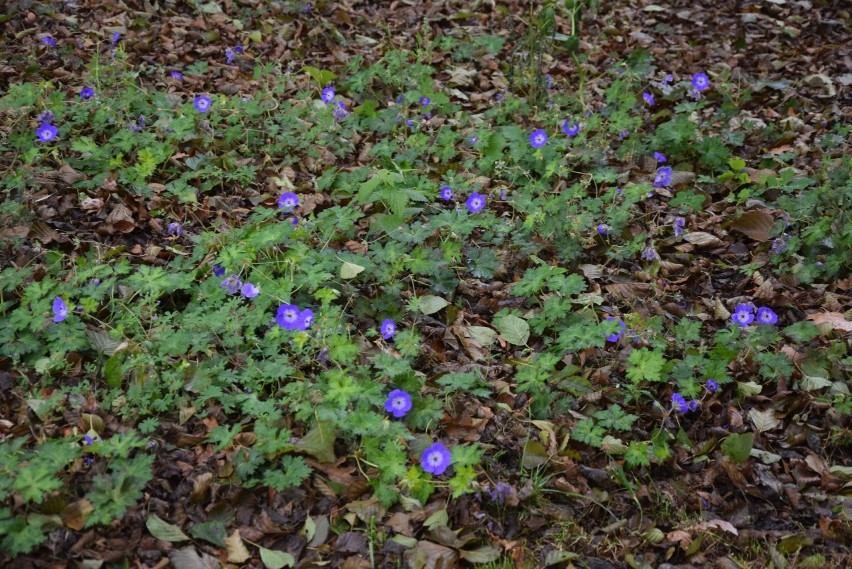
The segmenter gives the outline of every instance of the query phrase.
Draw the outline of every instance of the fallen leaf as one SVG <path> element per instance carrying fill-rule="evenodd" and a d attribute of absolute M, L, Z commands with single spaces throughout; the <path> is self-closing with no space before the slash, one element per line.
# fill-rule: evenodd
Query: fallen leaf
<path fill-rule="evenodd" d="M 852 330 L 852 321 L 846 319 L 843 313 L 835 312 L 823 312 L 821 313 L 812 313 L 807 316 L 807 319 L 811 320 L 817 325 L 825 323 L 829 324 L 832 328 L 848 332 Z"/>
<path fill-rule="evenodd" d="M 754 240 L 762 242 L 767 241 L 772 238 L 772 230 L 774 226 L 774 219 L 772 215 L 763 210 L 752 210 L 745 213 L 730 225 L 731 229 L 741 232 Z"/>
<path fill-rule="evenodd" d="M 251 556 L 241 537 L 238 528 L 228 537 L 225 540 L 228 555 L 227 560 L 232 563 L 243 563 L 248 560 Z"/>
<path fill-rule="evenodd" d="M 177 526 L 169 523 L 163 520 L 154 514 L 150 514 L 146 521 L 146 526 L 151 535 L 162 541 L 171 542 L 189 541 L 191 539 Z"/>
<path fill-rule="evenodd" d="M 689 232 L 684 235 L 684 239 L 689 243 L 701 246 L 720 246 L 724 244 L 718 237 L 706 232 Z"/>
<path fill-rule="evenodd" d="M 697 531 L 711 529 L 720 529 L 735 535 L 739 535 L 738 531 L 730 522 L 718 519 L 715 519 L 702 522 L 688 528 L 691 531 Z"/>
<path fill-rule="evenodd" d="M 770 409 L 763 411 L 754 408 L 749 411 L 748 417 L 760 433 L 774 429 L 780 424 L 780 420 L 775 415 L 774 410 Z"/>

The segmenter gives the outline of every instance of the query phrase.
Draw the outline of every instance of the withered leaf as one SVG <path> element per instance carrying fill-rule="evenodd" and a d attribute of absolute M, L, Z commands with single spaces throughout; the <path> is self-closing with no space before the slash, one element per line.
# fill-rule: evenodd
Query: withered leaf
<path fill-rule="evenodd" d="M 769 213 L 763 210 L 752 210 L 744 213 L 730 225 L 731 229 L 738 231 L 757 241 L 763 242 L 771 239 L 774 222 L 773 216 Z"/>

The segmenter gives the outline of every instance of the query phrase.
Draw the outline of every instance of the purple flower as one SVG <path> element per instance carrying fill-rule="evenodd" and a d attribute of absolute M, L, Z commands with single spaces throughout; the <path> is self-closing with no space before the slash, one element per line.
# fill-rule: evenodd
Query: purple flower
<path fill-rule="evenodd" d="M 182 234 L 182 228 L 180 224 L 176 222 L 173 222 L 167 225 L 167 234 L 171 236 L 175 236 L 180 237 Z"/>
<path fill-rule="evenodd" d="M 290 192 L 283 192 L 279 198 L 277 203 L 279 208 L 287 212 L 291 211 L 300 204 L 300 200 L 297 194 Z"/>
<path fill-rule="evenodd" d="M 654 95 L 648 92 L 644 92 L 642 95 L 645 102 L 648 106 L 653 106 L 655 103 L 655 99 Z"/>
<path fill-rule="evenodd" d="M 655 261 L 660 260 L 660 256 L 653 247 L 648 247 L 642 254 L 642 258 L 649 261 Z"/>
<path fill-rule="evenodd" d="M 754 319 L 753 309 L 752 306 L 745 304 L 741 304 L 737 306 L 735 311 L 732 316 L 733 321 L 738 324 L 742 328 L 744 328 L 752 323 Z"/>
<path fill-rule="evenodd" d="M 719 385 L 718 384 L 713 378 L 709 378 L 706 382 L 705 387 L 710 393 L 714 392 L 718 389 Z"/>
<path fill-rule="evenodd" d="M 477 136 L 473 136 L 468 138 L 468 140 L 471 145 L 475 144 L 477 140 Z"/>
<path fill-rule="evenodd" d="M 231 274 L 223 280 L 220 284 L 220 288 L 224 289 L 231 295 L 237 294 L 242 286 L 242 282 L 241 282 L 236 274 Z"/>
<path fill-rule="evenodd" d="M 347 117 L 349 113 L 346 109 L 344 101 L 338 101 L 336 106 L 332 112 L 333 115 L 336 120 L 342 120 Z"/>
<path fill-rule="evenodd" d="M 237 45 L 235 48 L 235 52 L 240 54 L 244 52 L 244 47 L 241 45 Z"/>
<path fill-rule="evenodd" d="M 696 411 L 699 407 L 699 401 L 698 401 L 694 399 L 689 401 L 688 406 L 689 411 L 693 411 L 692 412 Z"/>
<path fill-rule="evenodd" d="M 314 314 L 312 310 L 306 308 L 299 313 L 297 329 L 301 331 L 307 330 L 311 325 L 313 321 Z"/>
<path fill-rule="evenodd" d="M 66 319 L 68 312 L 68 307 L 61 297 L 58 296 L 54 299 L 52 307 L 54 314 L 53 322 L 57 323 L 63 321 Z"/>
<path fill-rule="evenodd" d="M 788 249 L 787 240 L 787 236 L 788 235 L 784 234 L 780 237 L 774 239 L 770 251 L 771 254 L 778 254 L 782 253 Z"/>
<path fill-rule="evenodd" d="M 671 395 L 672 407 L 673 409 L 681 413 L 686 413 L 689 408 L 687 403 L 682 395 L 676 392 Z"/>
<path fill-rule="evenodd" d="M 654 152 L 653 155 L 657 162 L 663 163 L 667 162 L 667 160 L 666 156 L 661 153 L 657 152 Z"/>
<path fill-rule="evenodd" d="M 449 450 L 441 443 L 435 443 L 424 450 L 421 459 L 421 465 L 424 471 L 428 472 L 434 475 L 440 475 L 451 465 L 451 455 Z"/>
<path fill-rule="evenodd" d="M 298 306 L 289 304 L 283 304 L 278 307 L 276 317 L 276 321 L 278 325 L 288 330 L 294 330 L 299 329 L 301 324 L 300 313 Z"/>
<path fill-rule="evenodd" d="M 617 323 L 620 328 L 616 330 L 613 334 L 606 336 L 606 340 L 611 342 L 615 342 L 619 340 L 624 333 L 626 326 L 623 320 L 619 319 L 618 318 Z M 617 321 L 614 317 L 610 316 L 610 317 L 605 318 L 605 321 Z"/>
<path fill-rule="evenodd" d="M 672 181 L 672 167 L 660 167 L 657 171 L 653 184 L 656 187 L 663 187 L 671 185 Z"/>
<path fill-rule="evenodd" d="M 440 195 L 439 193 L 440 199 L 446 201 L 450 201 L 453 197 L 453 193 L 454 195 L 453 189 L 449 186 L 443 186 L 440 190 Z"/>
<path fill-rule="evenodd" d="M 51 123 L 55 119 L 55 115 L 50 110 L 46 110 L 41 113 L 37 119 L 39 123 Z"/>
<path fill-rule="evenodd" d="M 619 134 L 619 140 L 622 140 L 628 137 L 630 133 L 631 132 L 627 129 L 623 129 Z"/>
<path fill-rule="evenodd" d="M 419 100 L 419 104 L 424 107 L 428 106 L 431 102 L 430 98 L 426 96 L 422 96 Z"/>
<path fill-rule="evenodd" d="M 94 460 L 94 458 L 90 456 L 87 456 L 83 458 L 83 462 L 87 465 L 89 465 L 93 464 Z"/>
<path fill-rule="evenodd" d="M 505 503 L 507 498 L 512 494 L 512 487 L 509 485 L 501 482 L 496 485 L 493 490 L 488 491 L 489 498 L 501 505 Z"/>
<path fill-rule="evenodd" d="M 223 276 L 225 274 L 226 270 L 224 266 L 218 263 L 217 263 L 212 266 L 212 271 L 214 275 L 214 276 L 219 277 Z"/>
<path fill-rule="evenodd" d="M 470 195 L 466 201 L 466 206 L 470 212 L 474 214 L 479 212 L 485 207 L 486 201 L 486 197 L 476 192 L 475 192 Z"/>
<path fill-rule="evenodd" d="M 412 119 L 408 119 L 406 122 L 407 126 L 412 127 L 414 126 L 414 121 Z"/>
<path fill-rule="evenodd" d="M 396 329 L 396 325 L 394 321 L 390 319 L 386 319 L 382 321 L 379 330 L 385 340 L 390 340 L 395 335 Z"/>
<path fill-rule="evenodd" d="M 111 43 L 113 47 L 114 46 L 119 42 L 121 36 L 121 32 L 115 32 L 112 37 Z"/>
<path fill-rule="evenodd" d="M 569 117 L 563 122 L 562 129 L 567 136 L 572 137 L 576 136 L 580 130 L 580 122 L 573 122 Z"/>
<path fill-rule="evenodd" d="M 89 435 L 91 434 L 86 434 L 83 441 L 84 445 L 91 445 L 97 442 L 101 442 L 102 440 L 99 436 L 95 435 L 96 436 Z"/>
<path fill-rule="evenodd" d="M 46 37 L 42 38 L 41 43 L 49 47 L 55 47 L 56 45 L 56 40 L 53 38 L 49 36 L 44 36 Z"/>
<path fill-rule="evenodd" d="M 551 89 L 553 86 L 553 80 L 551 74 L 548 73 L 544 75 L 545 80 L 547 89 Z"/>
<path fill-rule="evenodd" d="M 777 323 L 778 319 L 777 315 L 771 308 L 767 307 L 760 307 L 757 311 L 756 319 L 759 324 L 769 325 L 773 325 Z"/>
<path fill-rule="evenodd" d="M 604 224 L 600 224 L 597 226 L 597 230 L 598 234 L 606 236 L 609 232 L 607 226 Z"/>
<path fill-rule="evenodd" d="M 234 51 L 229 47 L 225 49 L 226 61 L 227 64 L 231 64 L 235 55 Z"/>
<path fill-rule="evenodd" d="M 673 75 L 671 74 L 666 74 L 663 80 L 663 83 L 666 84 L 671 83 L 673 80 Z"/>
<path fill-rule="evenodd" d="M 200 95 L 195 98 L 194 103 L 195 108 L 201 113 L 206 113 L 210 109 L 211 103 L 211 99 L 204 95 Z"/>
<path fill-rule="evenodd" d="M 84 99 L 88 99 L 92 97 L 94 94 L 94 90 L 90 87 L 83 87 L 79 93 L 79 96 Z"/>
<path fill-rule="evenodd" d="M 545 131 L 541 129 L 537 129 L 530 134 L 530 144 L 532 148 L 537 149 L 542 147 L 548 142 L 548 137 Z"/>
<path fill-rule="evenodd" d="M 708 88 L 710 83 L 709 78 L 705 73 L 699 72 L 694 75 L 692 79 L 692 85 L 695 90 L 701 92 Z"/>
<path fill-rule="evenodd" d="M 249 299 L 257 297 L 259 295 L 260 289 L 252 283 L 246 283 L 241 287 L 241 292 L 244 297 Z"/>
<path fill-rule="evenodd" d="M 321 100 L 326 104 L 330 103 L 334 98 L 336 94 L 336 89 L 332 86 L 328 86 L 322 89 Z"/>
<path fill-rule="evenodd" d="M 683 234 L 683 229 L 685 225 L 685 219 L 682 217 L 676 217 L 673 223 L 674 230 L 675 236 L 679 236 Z"/>
<path fill-rule="evenodd" d="M 170 77 L 178 81 L 182 81 L 183 77 L 182 73 L 176 70 L 170 72 Z"/>
<path fill-rule="evenodd" d="M 412 403 L 411 396 L 403 390 L 395 389 L 389 393 L 388 398 L 385 404 L 385 410 L 393 414 L 394 417 L 399 418 L 403 417 L 412 407 Z"/>
<path fill-rule="evenodd" d="M 43 123 L 36 129 L 36 133 L 38 137 L 41 142 L 48 142 L 53 140 L 57 137 L 58 133 L 58 128 L 48 123 Z"/>

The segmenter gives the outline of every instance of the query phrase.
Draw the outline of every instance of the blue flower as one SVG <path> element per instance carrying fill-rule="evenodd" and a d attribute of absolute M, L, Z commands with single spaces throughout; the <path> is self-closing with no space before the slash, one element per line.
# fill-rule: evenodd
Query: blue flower
<path fill-rule="evenodd" d="M 287 212 L 291 211 L 300 204 L 300 200 L 297 194 L 290 192 L 283 192 L 279 198 L 277 203 L 279 208 Z"/>
<path fill-rule="evenodd" d="M 58 128 L 55 126 L 48 123 L 43 123 L 36 129 L 36 133 L 38 137 L 41 142 L 48 142 L 53 140 L 57 137 L 58 133 Z"/>
<path fill-rule="evenodd" d="M 241 292 L 244 297 L 249 299 L 257 297 L 259 295 L 260 289 L 252 283 L 246 283 L 241 287 Z"/>
<path fill-rule="evenodd" d="M 419 104 L 424 107 L 429 105 L 431 102 L 430 98 L 426 96 L 422 96 L 419 100 Z"/>
<path fill-rule="evenodd" d="M 396 329 L 396 325 L 394 321 L 390 319 L 386 319 L 382 321 L 379 330 L 382 336 L 386 340 L 390 340 L 395 335 Z"/>
<path fill-rule="evenodd" d="M 482 210 L 485 206 L 486 202 L 486 197 L 476 192 L 475 192 L 470 195 L 466 201 L 466 206 L 470 212 L 475 214 Z"/>
<path fill-rule="evenodd" d="M 752 323 L 754 319 L 753 309 L 752 306 L 745 304 L 741 304 L 737 306 L 735 311 L 732 316 L 733 321 L 738 324 L 742 328 L 744 328 Z"/>
<path fill-rule="evenodd" d="M 714 392 L 718 389 L 719 385 L 718 384 L 713 378 L 709 378 L 706 382 L 705 386 L 706 388 L 709 392 Z"/>
<path fill-rule="evenodd" d="M 563 122 L 562 129 L 567 136 L 572 137 L 576 136 L 580 130 L 580 122 L 573 122 L 570 117 Z"/>
<path fill-rule="evenodd" d="M 342 120 L 347 117 L 349 113 L 346 109 L 344 101 L 338 101 L 335 107 L 332 112 L 333 115 L 336 120 Z"/>
<path fill-rule="evenodd" d="M 537 129 L 530 134 L 530 144 L 532 148 L 537 149 L 542 147 L 548 142 L 548 137 L 545 131 L 541 129 Z"/>
<path fill-rule="evenodd" d="M 688 406 L 689 411 L 696 411 L 699 407 L 699 401 L 698 401 L 694 399 L 689 401 Z"/>
<path fill-rule="evenodd" d="M 597 226 L 597 230 L 598 234 L 605 236 L 609 233 L 607 226 L 604 224 L 600 224 Z"/>
<path fill-rule="evenodd" d="M 214 275 L 214 276 L 219 277 L 223 276 L 225 274 L 226 270 L 224 266 L 218 263 L 217 263 L 212 266 L 212 271 Z"/>
<path fill-rule="evenodd" d="M 446 201 L 450 201 L 453 197 L 454 193 L 452 188 L 449 186 L 444 186 L 440 189 L 440 193 L 439 195 L 442 200 Z"/>
<path fill-rule="evenodd" d="M 299 329 L 301 325 L 299 306 L 288 304 L 283 304 L 278 307 L 276 318 L 278 325 L 288 330 L 294 330 Z"/>
<path fill-rule="evenodd" d="M 692 79 L 692 85 L 695 90 L 699 92 L 706 90 L 709 86 L 709 77 L 705 73 L 699 72 L 694 75 Z"/>
<path fill-rule="evenodd" d="M 412 407 L 412 403 L 411 396 L 403 390 L 395 389 L 389 393 L 385 406 L 385 411 L 392 413 L 394 417 L 399 418 L 403 417 Z"/>
<path fill-rule="evenodd" d="M 778 316 L 771 308 L 767 307 L 760 307 L 757 311 L 756 320 L 757 318 L 758 323 L 766 325 L 772 325 L 776 324 L 778 320 Z"/>
<path fill-rule="evenodd" d="M 326 86 L 322 91 L 321 100 L 327 104 L 331 102 L 334 98 L 336 94 L 336 89 L 332 86 Z"/>
<path fill-rule="evenodd" d="M 299 316 L 297 329 L 301 331 L 307 330 L 311 325 L 313 321 L 314 314 L 312 310 L 306 308 L 299 313 Z"/>
<path fill-rule="evenodd" d="M 225 49 L 226 61 L 227 64 L 231 64 L 235 55 L 234 51 L 229 47 Z"/>
<path fill-rule="evenodd" d="M 501 482 L 496 485 L 493 490 L 489 490 L 488 494 L 491 500 L 496 502 L 501 505 L 505 503 L 507 498 L 512 495 L 513 488 L 509 485 Z"/>
<path fill-rule="evenodd" d="M 663 163 L 667 162 L 667 160 L 666 156 L 659 152 L 654 152 L 653 155 L 657 162 Z"/>
<path fill-rule="evenodd" d="M 615 332 L 607 336 L 606 335 L 606 340 L 612 342 L 616 342 L 621 338 L 625 331 L 626 326 L 623 320 L 618 319 L 616 324 L 620 327 Z M 616 321 L 616 318 L 610 316 L 610 317 L 605 318 L 605 321 Z"/>
<path fill-rule="evenodd" d="M 40 114 L 37 120 L 40 123 L 51 123 L 55 119 L 55 115 L 50 110 L 46 110 Z"/>
<path fill-rule="evenodd" d="M 642 254 L 642 258 L 649 261 L 655 261 L 660 260 L 660 256 L 653 246 L 646 249 Z"/>
<path fill-rule="evenodd" d="M 171 236 L 175 236 L 180 237 L 182 234 L 182 228 L 180 224 L 176 222 L 173 222 L 167 225 L 167 234 Z"/>
<path fill-rule="evenodd" d="M 236 53 L 240 53 L 240 54 L 244 52 L 244 47 L 241 45 L 237 45 L 234 49 Z"/>
<path fill-rule="evenodd" d="M 115 32 L 112 37 L 111 43 L 113 47 L 114 46 L 119 42 L 121 36 L 121 32 Z"/>
<path fill-rule="evenodd" d="M 683 229 L 685 225 L 685 219 L 682 217 L 676 217 L 673 223 L 674 230 L 675 236 L 679 236 L 683 234 Z"/>
<path fill-rule="evenodd" d="M 57 323 L 65 320 L 67 316 L 68 312 L 68 307 L 61 297 L 58 296 L 54 299 L 52 307 L 54 314 L 53 321 Z"/>
<path fill-rule="evenodd" d="M 648 106 L 653 106 L 655 103 L 655 99 L 654 95 L 648 92 L 644 92 L 642 95 L 645 102 Z"/>
<path fill-rule="evenodd" d="M 682 395 L 676 392 L 671 395 L 672 407 L 673 409 L 681 413 L 685 413 L 689 410 L 689 406 Z"/>
<path fill-rule="evenodd" d="M 424 471 L 428 472 L 434 475 L 440 475 L 451 465 L 451 452 L 441 443 L 435 443 L 424 450 L 421 459 L 421 465 Z"/>
<path fill-rule="evenodd" d="M 93 436 L 89 434 L 86 434 L 83 441 L 84 445 L 91 445 L 97 442 L 101 442 L 102 439 L 99 436 L 95 435 Z"/>
<path fill-rule="evenodd" d="M 231 295 L 237 294 L 242 286 L 243 283 L 241 282 L 236 274 L 231 274 L 220 283 L 220 288 L 224 289 Z"/>
<path fill-rule="evenodd" d="M 671 185 L 672 181 L 672 167 L 661 167 L 657 170 L 653 185 L 656 187 L 663 187 Z"/>
<path fill-rule="evenodd" d="M 468 138 L 469 143 L 472 145 L 474 145 L 477 141 L 477 136 L 472 136 Z"/>
<path fill-rule="evenodd" d="M 170 77 L 178 81 L 182 81 L 183 77 L 182 73 L 176 70 L 170 72 Z"/>
<path fill-rule="evenodd" d="M 201 113 L 206 113 L 210 109 L 211 103 L 211 99 L 204 95 L 200 95 L 195 98 L 194 103 L 195 108 Z"/>
<path fill-rule="evenodd" d="M 56 43 L 55 39 L 49 36 L 44 36 L 46 37 L 42 38 L 41 43 L 49 47 L 55 47 Z"/>
<path fill-rule="evenodd" d="M 79 93 L 79 96 L 84 99 L 88 99 L 92 97 L 94 94 L 94 90 L 90 87 L 83 87 Z"/>

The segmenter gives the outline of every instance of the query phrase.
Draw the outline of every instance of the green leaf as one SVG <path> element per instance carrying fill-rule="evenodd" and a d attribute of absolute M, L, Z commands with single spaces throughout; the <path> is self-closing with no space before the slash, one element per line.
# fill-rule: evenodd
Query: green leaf
<path fill-rule="evenodd" d="M 262 563 L 266 566 L 267 569 L 281 569 L 285 567 L 293 567 L 297 561 L 290 553 L 259 547 L 259 551 Z"/>
<path fill-rule="evenodd" d="M 485 545 L 473 550 L 459 550 L 459 556 L 470 563 L 481 564 L 494 562 L 500 557 L 501 553 L 500 549 L 491 545 Z"/>
<path fill-rule="evenodd" d="M 333 446 L 335 435 L 334 429 L 332 423 L 328 421 L 317 421 L 317 423 L 302 439 L 297 442 L 295 446 L 299 449 L 313 456 L 319 461 L 329 463 L 334 462 L 336 458 L 334 453 Z"/>
<path fill-rule="evenodd" d="M 323 70 L 310 66 L 303 66 L 302 70 L 312 77 L 320 87 L 327 85 L 337 77 L 334 73 L 328 70 Z"/>
<path fill-rule="evenodd" d="M 437 312 L 449 305 L 449 302 L 444 299 L 443 298 L 431 295 L 425 295 L 418 298 L 420 311 L 425 315 L 429 315 Z"/>
<path fill-rule="evenodd" d="M 649 350 L 645 348 L 641 348 L 632 351 L 628 359 L 628 367 L 626 372 L 626 376 L 635 383 L 645 380 L 658 382 L 664 379 L 662 373 L 665 362 L 663 354 L 656 350 Z"/>
<path fill-rule="evenodd" d="M 721 447 L 722 452 L 731 459 L 734 463 L 741 463 L 748 460 L 753 446 L 753 433 L 731 434 L 722 442 Z"/>
<path fill-rule="evenodd" d="M 647 442 L 643 442 L 631 441 L 624 455 L 625 461 L 628 467 L 645 466 L 650 466 L 650 461 L 648 456 L 649 446 Z"/>
<path fill-rule="evenodd" d="M 507 315 L 494 320 L 493 324 L 505 341 L 514 345 L 526 345 L 530 335 L 530 328 L 527 321 L 513 315 Z"/>
<path fill-rule="evenodd" d="M 189 532 L 194 538 L 204 540 L 218 547 L 226 548 L 225 540 L 227 533 L 226 522 L 219 520 L 213 520 L 197 524 L 190 528 Z"/>
<path fill-rule="evenodd" d="M 340 270 L 340 277 L 344 279 L 350 279 L 355 278 L 359 274 L 365 270 L 365 267 L 352 263 L 343 260 Z"/>
<path fill-rule="evenodd" d="M 155 514 L 149 514 L 146 522 L 146 526 L 151 535 L 162 541 L 171 542 L 189 541 L 190 539 L 180 528 L 161 519 Z"/>

